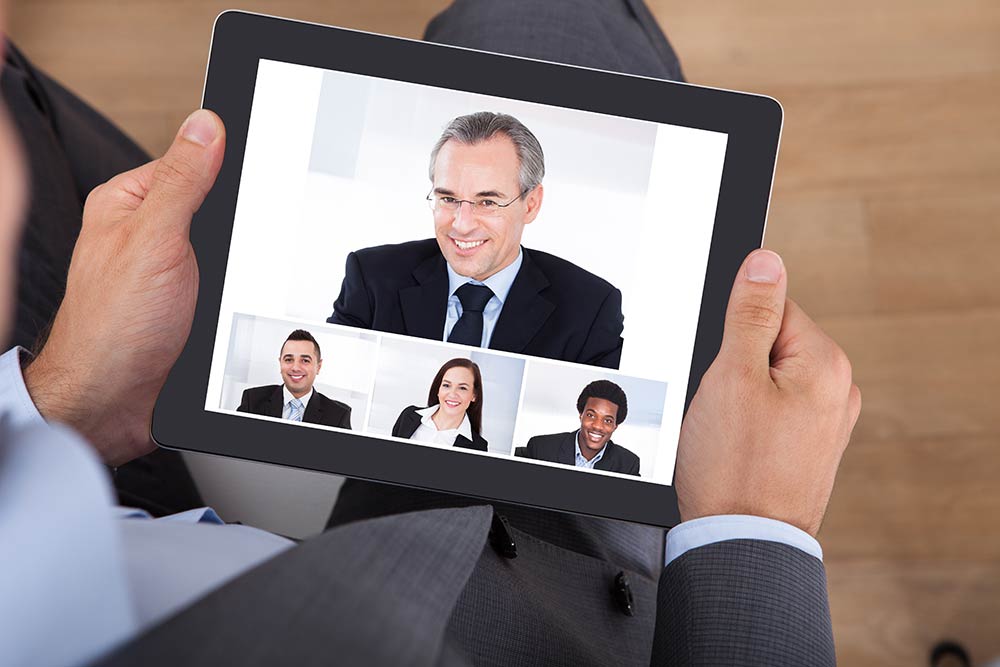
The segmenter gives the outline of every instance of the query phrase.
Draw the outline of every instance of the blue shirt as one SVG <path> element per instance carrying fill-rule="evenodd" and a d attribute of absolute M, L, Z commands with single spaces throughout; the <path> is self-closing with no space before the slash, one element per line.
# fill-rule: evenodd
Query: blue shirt
<path fill-rule="evenodd" d="M 502 309 L 513 283 L 516 278 L 523 261 L 523 252 L 520 248 L 517 257 L 513 263 L 481 282 L 458 274 L 447 263 L 447 269 L 449 280 L 449 294 L 443 339 L 446 342 L 453 328 L 463 313 L 461 302 L 455 293 L 458 288 L 467 283 L 478 285 L 485 285 L 491 289 L 493 295 L 487 303 L 483 312 L 483 329 L 480 347 L 488 348 L 494 330 Z"/>
<path fill-rule="evenodd" d="M 185 607 L 226 582 L 292 546 L 292 541 L 248 526 L 225 525 L 209 507 L 152 520 L 144 511 L 116 506 L 113 486 L 95 451 L 72 430 L 44 422 L 24 386 L 18 347 L 0 356 L 0 589 L 0 661 L 5 665 L 76 665 L 88 662 Z"/>
<path fill-rule="evenodd" d="M 595 465 L 601 460 L 606 450 L 607 444 L 591 459 L 588 461 L 582 454 L 579 444 L 580 429 L 574 434 L 575 452 L 575 466 L 588 469 L 594 469 Z"/>

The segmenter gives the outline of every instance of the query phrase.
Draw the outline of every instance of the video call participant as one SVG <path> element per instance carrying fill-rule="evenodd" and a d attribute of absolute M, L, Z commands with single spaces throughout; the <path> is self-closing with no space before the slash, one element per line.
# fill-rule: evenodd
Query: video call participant
<path fill-rule="evenodd" d="M 481 373 L 478 365 L 466 358 L 456 358 L 445 363 L 438 371 L 431 385 L 426 409 L 410 405 L 402 411 L 392 429 L 392 436 L 425 442 L 486 451 L 489 443 L 480 435 L 482 422 L 483 388 Z"/>
<path fill-rule="evenodd" d="M 318 342 L 308 331 L 297 329 L 290 334 L 282 346 L 279 358 L 280 373 L 284 384 L 249 388 L 244 391 L 237 411 L 280 418 L 288 420 L 351 429 L 351 407 L 341 402 L 329 398 L 315 390 L 313 385 L 322 365 L 322 358 Z"/>
<path fill-rule="evenodd" d="M 366 248 L 348 254 L 342 287 L 327 322 L 618 369 L 621 354 L 623 323 L 621 292 L 603 279 L 561 258 L 520 246 L 524 227 L 536 219 L 543 200 L 544 155 L 537 139 L 520 121 L 510 115 L 483 111 L 452 119 L 431 151 L 429 173 L 433 188 L 427 198 L 433 213 L 435 239 Z"/>
<path fill-rule="evenodd" d="M 519 448 L 517 455 L 584 468 L 616 472 L 639 476 L 640 458 L 627 449 L 610 441 L 614 432 L 627 416 L 627 395 L 617 384 L 606 380 L 597 380 L 587 385 L 578 398 L 577 405 L 581 427 L 575 432 L 536 436 L 531 438 L 524 449 Z"/>

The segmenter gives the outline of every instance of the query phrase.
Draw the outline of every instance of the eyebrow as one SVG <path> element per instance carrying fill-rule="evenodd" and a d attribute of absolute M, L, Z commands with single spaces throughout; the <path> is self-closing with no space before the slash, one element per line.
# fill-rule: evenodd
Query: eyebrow
<path fill-rule="evenodd" d="M 474 196 L 478 198 L 491 197 L 495 198 L 506 199 L 507 197 L 504 193 L 496 190 L 479 191 Z M 435 194 L 452 197 L 456 196 L 454 192 L 445 188 L 435 188 L 433 191 Z"/>
<path fill-rule="evenodd" d="M 312 359 L 312 355 L 308 354 L 299 355 L 299 356 L 304 359 L 310 360 Z M 294 360 L 295 355 L 291 354 L 292 353 L 287 353 L 282 356 L 283 359 L 288 358 L 293 358 Z"/>

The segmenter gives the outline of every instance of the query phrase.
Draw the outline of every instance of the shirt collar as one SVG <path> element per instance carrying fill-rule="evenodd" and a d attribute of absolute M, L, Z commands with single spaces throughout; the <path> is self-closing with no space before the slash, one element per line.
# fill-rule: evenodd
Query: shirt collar
<path fill-rule="evenodd" d="M 523 251 L 519 246 L 519 251 L 515 260 L 508 266 L 489 277 L 484 281 L 478 281 L 459 274 L 448 264 L 446 263 L 449 280 L 449 296 L 454 295 L 456 290 L 463 285 L 470 282 L 479 285 L 487 285 L 499 301 L 503 305 L 522 264 L 523 260 Z"/>
<path fill-rule="evenodd" d="M 283 397 L 283 406 L 287 406 L 290 401 L 295 398 L 284 384 L 282 385 Z M 308 404 L 314 392 L 314 388 L 310 388 L 310 392 L 299 399 L 303 406 L 303 415 L 308 405 Z"/>
<path fill-rule="evenodd" d="M 574 434 L 574 438 L 575 452 L 576 456 L 586 460 L 581 451 L 579 444 L 579 440 L 580 430 L 578 429 Z M 603 455 L 605 452 L 610 441 L 588 462 L 592 466 L 602 459 Z"/>
<path fill-rule="evenodd" d="M 439 430 L 433 421 L 432 417 L 439 407 L 438 405 L 433 405 L 428 407 L 416 410 L 417 414 L 421 415 L 421 423 L 437 431 Z M 469 441 L 473 440 L 471 428 L 471 423 L 467 413 L 462 422 L 457 429 L 450 430 L 457 430 L 458 434 L 466 437 Z"/>

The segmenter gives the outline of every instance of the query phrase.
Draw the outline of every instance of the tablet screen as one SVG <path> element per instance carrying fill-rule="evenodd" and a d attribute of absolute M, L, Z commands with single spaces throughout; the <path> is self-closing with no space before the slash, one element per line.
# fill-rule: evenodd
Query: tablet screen
<path fill-rule="evenodd" d="M 530 465 L 572 467 L 582 474 L 611 475 L 669 486 L 672 478 L 727 143 L 727 134 L 261 59 L 257 74 L 205 408 L 250 419 L 280 420 L 292 428 L 345 430 L 422 447 L 448 448 L 457 456 L 504 457 Z"/>

